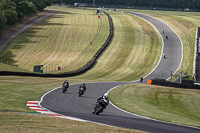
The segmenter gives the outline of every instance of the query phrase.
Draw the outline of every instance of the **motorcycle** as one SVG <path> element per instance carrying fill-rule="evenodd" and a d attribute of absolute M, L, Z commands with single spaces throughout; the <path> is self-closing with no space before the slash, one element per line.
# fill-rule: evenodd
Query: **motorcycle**
<path fill-rule="evenodd" d="M 66 90 L 67 91 L 68 86 L 66 85 L 68 84 L 64 84 L 62 87 L 62 91 L 64 94 Z"/>
<path fill-rule="evenodd" d="M 79 97 L 81 97 L 82 94 L 83 96 L 84 92 L 84 88 L 82 86 L 79 90 L 78 95 L 79 93 Z"/>
<path fill-rule="evenodd" d="M 92 114 L 94 114 L 98 115 L 98 114 L 103 112 L 103 111 L 106 107 L 107 106 L 108 106 L 109 101 L 106 99 L 102 99 L 100 100 L 96 103 L 93 111 Z"/>

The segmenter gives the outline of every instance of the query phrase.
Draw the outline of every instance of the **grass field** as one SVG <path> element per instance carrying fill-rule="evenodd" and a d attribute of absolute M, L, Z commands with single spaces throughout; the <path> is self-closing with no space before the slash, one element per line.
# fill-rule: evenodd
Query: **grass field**
<path fill-rule="evenodd" d="M 16 43 L 16 48 L 9 49 L 10 45 L 4 52 L 0 53 L 0 57 L 4 57 L 4 59 L 9 59 L 14 65 L 26 69 L 23 64 L 29 64 L 29 66 L 40 63 L 40 58 L 45 58 L 46 64 L 59 64 L 68 59 L 71 61 L 79 55 L 88 44 L 89 40 L 93 39 L 99 29 L 100 23 L 96 16 L 91 14 L 92 10 L 86 10 L 78 9 L 74 10 L 67 8 L 63 8 L 53 7 L 61 12 L 42 21 L 18 36 L 11 42 L 15 45 L 15 41 L 22 41 L 23 43 Z M 94 68 L 83 75 L 67 78 L 71 84 L 85 82 L 110 81 L 133 81 L 149 73 L 158 62 L 161 51 L 161 41 L 160 37 L 148 23 L 140 19 L 130 15 L 113 12 L 109 12 L 113 20 L 114 26 L 114 37 L 111 44 L 100 58 Z M 30 118 L 30 115 L 26 114 L 10 113 L 13 112 L 28 112 L 33 113 L 35 112 L 26 106 L 27 101 L 38 100 L 38 97 L 44 93 L 55 88 L 59 87 L 66 78 L 44 78 L 5 76 L 0 76 L 0 111 L 4 111 L 0 113 L 0 131 L 27 132 L 38 132 L 51 131 L 62 132 L 67 129 L 71 132 L 79 132 L 80 129 L 85 131 L 84 127 L 78 127 L 84 125 L 89 129 L 85 132 L 102 132 L 96 124 L 77 122 L 54 118 L 46 116 L 34 115 L 34 118 Z M 199 127 L 199 102 L 193 101 L 199 101 L 199 91 L 193 90 L 186 90 L 174 89 L 144 85 L 131 85 L 121 87 L 114 90 L 108 95 L 113 102 L 120 107 L 134 113 L 162 120 L 191 125 Z M 151 15 L 169 23 L 175 30 L 180 35 L 184 45 L 184 54 L 183 67 L 191 76 L 192 56 L 193 44 L 188 42 L 192 41 L 195 34 L 196 25 L 198 25 L 198 14 L 195 16 L 191 14 L 194 19 L 190 19 L 190 15 L 179 12 L 169 12 L 137 11 L 152 14 Z M 126 102 L 130 102 L 125 97 L 133 97 L 132 101 L 125 106 L 132 104 L 134 108 L 127 109 L 121 106 L 118 100 L 112 97 L 113 94 L 123 97 Z M 106 39 L 108 27 L 107 17 L 102 15 L 102 31 L 104 31 L 99 37 L 100 41 L 104 42 L 103 39 Z M 110 127 L 103 127 L 109 132 L 134 132 L 136 131 Z M 56 45 L 51 47 L 48 44 L 55 42 L 65 47 L 70 46 L 69 53 L 62 54 L 62 49 Z M 0 70 L 10 70 L 25 71 L 12 66 L 0 63 Z M 191 27 L 188 28 L 188 36 L 184 38 L 187 28 L 181 31 L 181 27 L 176 26 L 178 21 L 184 27 L 191 23 Z M 77 21 L 81 19 L 88 18 L 82 27 Z M 39 49 L 35 51 L 31 47 L 36 48 L 44 44 L 45 51 Z M 24 57 L 17 48 L 19 48 L 26 54 L 31 54 Z M 85 59 L 91 57 L 93 53 L 86 54 Z M 87 32 L 84 27 L 89 28 L 91 33 Z M 156 113 L 161 113 L 157 116 L 151 115 Z M 56 129 L 49 130 L 48 127 L 53 127 Z M 94 50 L 99 49 L 94 44 Z M 46 58 L 41 56 L 45 52 Z M 73 37 L 80 38 L 82 40 L 77 40 Z M 51 37 L 55 34 L 58 38 Z M 184 120 L 179 122 L 179 117 Z M 64 43 L 67 39 L 70 43 Z M 29 63 L 27 57 L 32 60 Z M 31 50 L 28 53 L 25 49 Z M 58 58 L 52 58 L 57 55 Z M 62 128 L 62 122 L 64 127 L 66 128 Z M 40 130 L 41 126 L 45 126 Z M 70 30 L 70 33 L 65 32 Z M 82 41 L 85 44 L 82 46 Z M 78 27 L 83 30 L 75 28 Z M 46 32 L 48 30 L 53 32 Z M 54 50 L 59 52 L 52 52 Z M 160 13 L 163 17 L 159 16 Z M 5 56 L 9 53 L 8 57 Z M 129 93 L 125 93 L 127 90 Z M 146 111 L 148 108 L 148 114 Z M 150 107 L 153 112 L 149 109 Z M 72 29 L 76 31 L 75 33 Z"/>
<path fill-rule="evenodd" d="M 48 18 L 41 21 L 17 36 L 11 41 L 8 47 L 4 51 L 0 53 L 0 59 L 7 62 L 12 65 L 18 66 L 20 68 L 26 69 L 32 71 L 34 65 L 44 65 L 44 72 L 54 69 L 55 70 L 59 66 L 72 66 L 74 67 L 69 67 L 64 71 L 70 71 L 78 68 L 82 66 L 88 62 L 103 44 L 107 38 L 109 32 L 109 28 L 108 19 L 106 15 L 102 15 L 100 20 L 97 15 L 92 14 L 92 10 L 74 10 L 71 8 L 61 8 L 55 7 L 52 9 L 59 9 L 59 13 L 54 14 Z M 88 46 L 90 48 L 82 55 L 83 52 Z M 94 41 L 94 39 L 100 30 L 100 33 Z M 90 47 L 90 42 L 93 44 Z"/>

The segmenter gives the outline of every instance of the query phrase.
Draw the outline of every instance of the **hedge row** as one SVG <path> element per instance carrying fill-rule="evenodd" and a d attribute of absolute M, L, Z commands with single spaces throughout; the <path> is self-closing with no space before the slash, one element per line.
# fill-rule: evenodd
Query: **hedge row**
<path fill-rule="evenodd" d="M 68 72 L 55 74 L 42 74 L 36 73 L 20 72 L 4 71 L 0 71 L 0 75 L 3 76 L 9 75 L 22 76 L 27 76 L 44 77 L 67 77 L 79 75 L 84 73 L 89 70 L 96 64 L 97 60 L 102 54 L 111 42 L 112 38 L 113 38 L 114 30 L 113 23 L 111 18 L 110 15 L 105 12 L 103 13 L 106 14 L 108 18 L 109 22 L 110 29 L 109 31 L 109 35 L 106 41 L 93 57 L 91 60 L 86 63 L 83 67 L 79 68 L 76 70 Z"/>

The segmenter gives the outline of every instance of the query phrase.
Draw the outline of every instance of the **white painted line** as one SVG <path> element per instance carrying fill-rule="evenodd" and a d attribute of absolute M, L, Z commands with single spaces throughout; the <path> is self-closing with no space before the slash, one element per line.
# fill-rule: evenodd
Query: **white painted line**
<path fill-rule="evenodd" d="M 28 107 L 34 110 L 37 109 L 41 109 L 39 106 L 37 107 Z"/>
<path fill-rule="evenodd" d="M 28 103 L 38 103 L 40 101 L 28 101 Z"/>
<path fill-rule="evenodd" d="M 39 105 L 37 104 L 27 104 L 27 106 L 33 106 L 37 107 Z"/>
<path fill-rule="evenodd" d="M 44 114 L 56 114 L 57 116 L 57 113 L 46 111 L 36 111 L 41 113 Z"/>

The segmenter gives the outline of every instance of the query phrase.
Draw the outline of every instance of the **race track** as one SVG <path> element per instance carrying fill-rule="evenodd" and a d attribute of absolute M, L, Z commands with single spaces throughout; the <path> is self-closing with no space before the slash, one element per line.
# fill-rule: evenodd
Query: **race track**
<path fill-rule="evenodd" d="M 115 126 L 133 129 L 145 131 L 155 133 L 199 133 L 200 129 L 191 127 L 162 122 L 127 113 L 120 110 L 116 108 L 110 104 L 104 111 L 101 115 L 93 115 L 92 112 L 96 99 L 112 88 L 121 85 L 128 84 L 121 82 L 102 82 L 100 83 L 86 83 L 87 89 L 85 93 L 82 97 L 78 97 L 78 88 L 80 84 L 75 84 L 70 86 L 67 92 L 63 95 L 61 88 L 56 89 L 52 91 L 42 95 L 40 98 L 40 106 L 51 111 L 62 115 L 69 116 L 99 123 Z M 163 50 L 167 58 L 163 59 L 161 53 L 161 59 L 159 63 L 151 73 L 144 78 L 144 83 L 148 79 L 159 78 L 161 77 L 166 79 L 169 78 L 170 71 L 175 72 L 178 68 L 182 60 L 182 46 L 181 41 L 175 32 L 168 26 L 164 23 L 154 18 L 144 15 L 136 13 L 125 12 L 137 16 L 144 19 L 154 25 L 163 38 Z M 169 39 L 164 38 L 168 34 Z M 162 32 L 163 28 L 165 31 L 164 35 Z M 161 69 L 163 73 L 161 74 Z"/>

